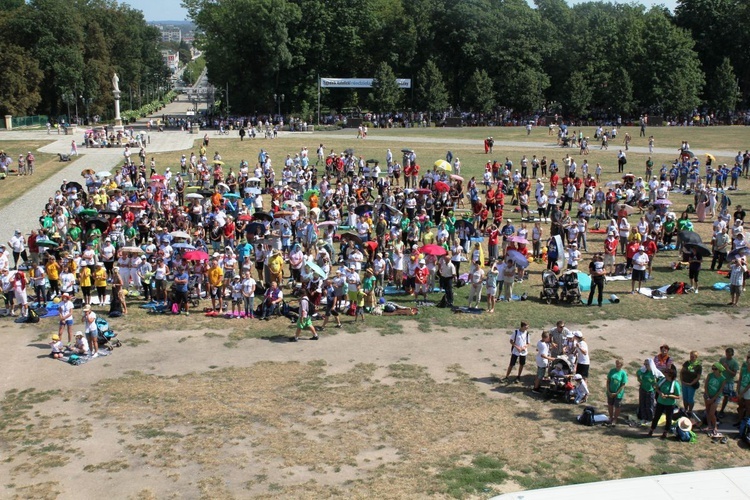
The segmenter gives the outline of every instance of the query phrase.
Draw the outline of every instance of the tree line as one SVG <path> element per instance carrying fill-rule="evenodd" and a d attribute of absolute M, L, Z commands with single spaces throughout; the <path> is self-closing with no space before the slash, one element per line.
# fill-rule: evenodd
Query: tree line
<path fill-rule="evenodd" d="M 535 0 L 534 8 L 523 0 L 242 0 L 182 0 L 192 20 L 203 34 L 197 40 L 206 57 L 209 78 L 217 88 L 229 88 L 233 111 L 245 113 L 272 113 L 275 108 L 273 94 L 288 96 L 283 111 L 307 114 L 317 106 L 318 77 L 375 77 L 375 88 L 366 90 L 322 89 L 323 107 L 338 109 L 364 107 L 377 112 L 408 108 L 437 112 L 452 108 L 486 113 L 501 107 L 525 114 L 543 109 L 577 117 L 604 115 L 630 116 L 645 112 L 663 116 L 682 116 L 700 107 L 723 115 L 748 104 L 750 93 L 750 31 L 743 24 L 750 12 L 748 0 L 679 0 L 674 15 L 661 6 L 647 9 L 643 5 L 590 2 L 570 6 L 563 0 Z M 412 90 L 400 90 L 390 81 L 396 77 L 413 79 Z"/>
<path fill-rule="evenodd" d="M 0 0 L 0 66 L 4 69 L 0 84 L 0 114 L 24 115 L 41 114 L 57 117 L 78 106 L 79 115 L 113 117 L 112 75 L 118 73 L 124 104 L 130 99 L 133 107 L 140 107 L 142 101 L 167 93 L 170 73 L 163 62 L 158 48 L 160 33 L 158 29 L 147 24 L 141 12 L 112 0 Z"/>

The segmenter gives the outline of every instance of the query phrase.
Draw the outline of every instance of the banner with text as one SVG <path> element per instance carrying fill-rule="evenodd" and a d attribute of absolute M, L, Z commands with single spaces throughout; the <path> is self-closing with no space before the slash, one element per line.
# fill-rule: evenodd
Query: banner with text
<path fill-rule="evenodd" d="M 372 88 L 374 79 L 370 78 L 321 78 L 320 83 L 321 87 L 328 88 Z M 397 83 L 400 88 L 411 88 L 411 79 L 396 79 Z"/>

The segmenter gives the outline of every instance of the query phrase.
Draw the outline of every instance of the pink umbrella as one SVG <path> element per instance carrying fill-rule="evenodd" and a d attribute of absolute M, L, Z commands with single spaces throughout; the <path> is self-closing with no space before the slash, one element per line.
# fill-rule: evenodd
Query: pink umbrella
<path fill-rule="evenodd" d="M 318 227 L 333 226 L 337 226 L 339 222 L 335 221 L 323 221 L 325 222 L 318 223 Z"/>
<path fill-rule="evenodd" d="M 452 174 L 454 175 L 450 175 L 450 178 L 453 180 L 464 182 L 464 178 L 458 175 Z"/>
<path fill-rule="evenodd" d="M 197 261 L 208 260 L 209 256 L 206 252 L 199 250 L 193 250 L 187 252 L 183 254 L 183 258 L 190 261 Z"/>
<path fill-rule="evenodd" d="M 441 246 L 433 244 L 425 245 L 418 249 L 418 252 L 427 255 L 440 256 L 444 255 L 448 252 Z"/>
<path fill-rule="evenodd" d="M 158 175 L 155 175 L 151 176 L 149 180 L 152 181 L 161 181 L 165 180 L 165 177 L 157 174 Z"/>
<path fill-rule="evenodd" d="M 524 245 L 529 243 L 528 240 L 520 236 L 513 236 L 509 238 L 509 241 L 512 242 L 519 244 L 524 244 Z"/>
<path fill-rule="evenodd" d="M 672 203 L 670 200 L 666 199 L 659 199 L 654 202 L 655 205 L 671 205 Z"/>

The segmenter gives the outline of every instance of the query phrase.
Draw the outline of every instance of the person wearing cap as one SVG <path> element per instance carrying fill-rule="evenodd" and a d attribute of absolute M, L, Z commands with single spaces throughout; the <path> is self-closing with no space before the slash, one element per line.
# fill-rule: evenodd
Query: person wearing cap
<path fill-rule="evenodd" d="M 49 343 L 51 350 L 50 357 L 54 359 L 62 359 L 64 355 L 63 353 L 64 347 L 62 343 L 58 334 L 53 334 Z"/>
<path fill-rule="evenodd" d="M 418 262 L 417 266 L 414 271 L 415 283 L 414 296 L 417 301 L 420 295 L 423 295 L 425 301 L 427 301 L 428 288 L 429 284 L 429 278 L 430 272 L 426 265 L 426 260 L 422 257 Z"/>
<path fill-rule="evenodd" d="M 731 301 L 727 304 L 736 308 L 737 306 L 745 284 L 745 275 L 748 271 L 748 266 L 746 265 L 744 257 L 737 256 L 732 263 L 729 274 L 730 284 Z"/>
<path fill-rule="evenodd" d="M 677 376 L 676 367 L 672 367 L 664 372 L 664 377 L 658 379 L 654 389 L 657 396 L 657 402 L 650 428 L 647 435 L 651 437 L 662 415 L 665 415 L 665 426 L 662 434 L 661 439 L 666 439 L 668 432 L 671 431 L 674 408 L 681 397 L 682 389 L 680 382 L 676 380 Z"/>
<path fill-rule="evenodd" d="M 70 349 L 72 353 L 79 355 L 84 355 L 86 356 L 90 354 L 90 350 L 88 341 L 86 337 L 82 331 L 77 331 L 75 334 L 75 341 L 74 345 Z"/>
<path fill-rule="evenodd" d="M 578 244 L 574 242 L 569 245 L 567 253 L 567 268 L 574 270 L 578 269 L 578 264 L 581 258 L 581 253 L 578 249 Z"/>
<path fill-rule="evenodd" d="M 240 275 L 234 275 L 228 285 L 227 285 L 230 290 L 231 294 L 232 305 L 231 316 L 235 319 L 239 319 L 244 313 L 241 308 L 244 304 L 242 290 L 242 284 Z"/>
<path fill-rule="evenodd" d="M 711 437 L 719 437 L 717 417 L 717 409 L 722 400 L 726 379 L 724 376 L 725 367 L 719 361 L 712 365 L 711 370 L 704 382 L 704 395 L 705 411 L 709 435 Z"/>
<path fill-rule="evenodd" d="M 59 326 L 58 335 L 62 336 L 64 330 L 67 330 L 68 338 L 68 343 L 72 343 L 72 325 L 74 324 L 73 313 L 74 306 L 69 294 L 63 293 L 61 297 L 61 300 L 58 306 Z"/>
<path fill-rule="evenodd" d="M 645 275 L 649 262 L 649 258 L 645 251 L 645 247 L 641 244 L 638 248 L 638 252 L 633 256 L 633 270 L 631 280 L 631 294 L 635 294 L 637 290 L 639 293 L 643 280 L 645 279 Z M 638 290 L 635 289 L 636 280 L 638 283 Z"/>
<path fill-rule="evenodd" d="M 106 298 L 107 276 L 107 271 L 104 263 L 98 262 L 96 267 L 92 276 L 93 284 L 96 289 L 99 305 L 104 305 Z M 114 271 L 114 264 L 113 269 Z"/>
<path fill-rule="evenodd" d="M 608 423 L 611 427 L 615 427 L 619 418 L 621 404 L 624 397 L 625 389 L 628 382 L 627 372 L 623 368 L 624 364 L 622 359 L 616 359 L 614 368 L 610 370 L 607 376 L 607 382 L 606 387 L 608 410 L 609 419 Z"/>

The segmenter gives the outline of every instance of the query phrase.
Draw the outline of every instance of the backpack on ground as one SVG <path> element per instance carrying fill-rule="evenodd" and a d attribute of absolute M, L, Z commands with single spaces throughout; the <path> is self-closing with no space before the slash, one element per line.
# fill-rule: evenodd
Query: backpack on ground
<path fill-rule="evenodd" d="M 577 418 L 578 422 L 582 425 L 589 426 L 594 426 L 594 417 L 596 413 L 596 409 L 592 406 L 588 406 L 584 408 L 584 409 L 582 414 Z"/>
<path fill-rule="evenodd" d="M 695 434 L 691 431 L 684 430 L 677 425 L 674 427 L 675 431 L 675 435 L 680 442 L 690 442 L 694 440 Z"/>
<path fill-rule="evenodd" d="M 448 307 L 448 303 L 447 298 L 445 294 L 444 293 L 442 297 L 440 300 L 436 305 L 436 307 L 441 308 L 446 308 Z"/>
<path fill-rule="evenodd" d="M 79 356 L 75 354 L 71 354 L 68 359 L 68 363 L 72 365 L 79 365 L 83 362 L 82 361 Z"/>
<path fill-rule="evenodd" d="M 30 307 L 29 306 L 26 321 L 28 323 L 39 323 L 40 319 L 39 315 L 38 314 L 35 310 Z"/>

